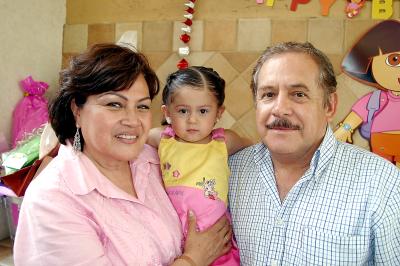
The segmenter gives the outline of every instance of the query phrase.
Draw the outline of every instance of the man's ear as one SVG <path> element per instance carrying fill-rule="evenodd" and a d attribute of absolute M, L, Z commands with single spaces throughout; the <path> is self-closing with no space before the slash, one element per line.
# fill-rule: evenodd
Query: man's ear
<path fill-rule="evenodd" d="M 73 113 L 76 125 L 79 125 L 80 115 L 80 108 L 76 105 L 75 100 L 74 98 L 71 102 L 70 106 L 72 113 Z"/>
<path fill-rule="evenodd" d="M 326 105 L 325 108 L 326 115 L 328 122 L 332 122 L 331 121 L 336 112 L 337 108 L 338 101 L 338 97 L 336 92 L 333 92 L 335 93 L 331 93 L 328 97 L 328 100 Z"/>

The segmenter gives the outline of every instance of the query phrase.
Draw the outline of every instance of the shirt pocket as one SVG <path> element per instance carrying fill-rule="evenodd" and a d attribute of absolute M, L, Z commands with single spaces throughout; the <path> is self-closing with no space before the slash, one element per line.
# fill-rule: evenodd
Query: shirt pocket
<path fill-rule="evenodd" d="M 366 265 L 368 260 L 369 252 L 369 242 L 370 240 L 369 235 L 347 235 L 312 229 L 313 228 L 306 228 L 303 232 L 301 244 L 301 256 L 298 257 L 301 259 L 301 265 Z"/>

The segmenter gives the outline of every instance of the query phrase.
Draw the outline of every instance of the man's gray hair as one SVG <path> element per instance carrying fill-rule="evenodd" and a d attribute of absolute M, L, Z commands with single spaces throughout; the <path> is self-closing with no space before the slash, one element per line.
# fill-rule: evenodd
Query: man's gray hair
<path fill-rule="evenodd" d="M 266 61 L 277 55 L 293 52 L 298 53 L 303 53 L 311 56 L 311 57 L 319 67 L 319 78 L 317 82 L 320 87 L 324 89 L 324 95 L 325 103 L 326 105 L 330 94 L 335 92 L 337 83 L 332 64 L 326 55 L 322 52 L 316 48 L 309 42 L 302 43 L 294 42 L 283 42 L 269 47 L 265 50 L 258 60 L 255 67 L 254 67 L 252 76 L 251 87 L 254 99 L 256 99 L 256 95 L 258 86 L 258 78 L 260 70 Z"/>

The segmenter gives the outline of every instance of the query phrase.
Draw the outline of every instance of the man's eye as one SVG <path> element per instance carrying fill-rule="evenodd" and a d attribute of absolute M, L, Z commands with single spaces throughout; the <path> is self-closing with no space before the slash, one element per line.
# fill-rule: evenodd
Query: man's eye
<path fill-rule="evenodd" d="M 272 92 L 265 92 L 260 95 L 260 99 L 263 99 L 268 98 L 266 99 L 274 97 L 275 94 Z"/>
<path fill-rule="evenodd" d="M 304 92 L 297 92 L 296 91 L 295 96 L 301 98 L 306 96 Z"/>

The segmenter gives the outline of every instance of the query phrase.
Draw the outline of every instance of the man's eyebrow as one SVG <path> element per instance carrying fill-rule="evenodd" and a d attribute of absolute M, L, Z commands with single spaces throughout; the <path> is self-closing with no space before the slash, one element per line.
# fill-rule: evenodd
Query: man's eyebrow
<path fill-rule="evenodd" d="M 275 87 L 271 85 L 263 85 L 259 87 L 258 87 L 257 91 L 262 91 L 272 89 Z"/>
<path fill-rule="evenodd" d="M 308 86 L 303 83 L 293 83 L 295 84 L 291 84 L 290 83 L 289 88 L 298 89 L 300 88 L 304 90 L 309 91 L 309 90 Z"/>

